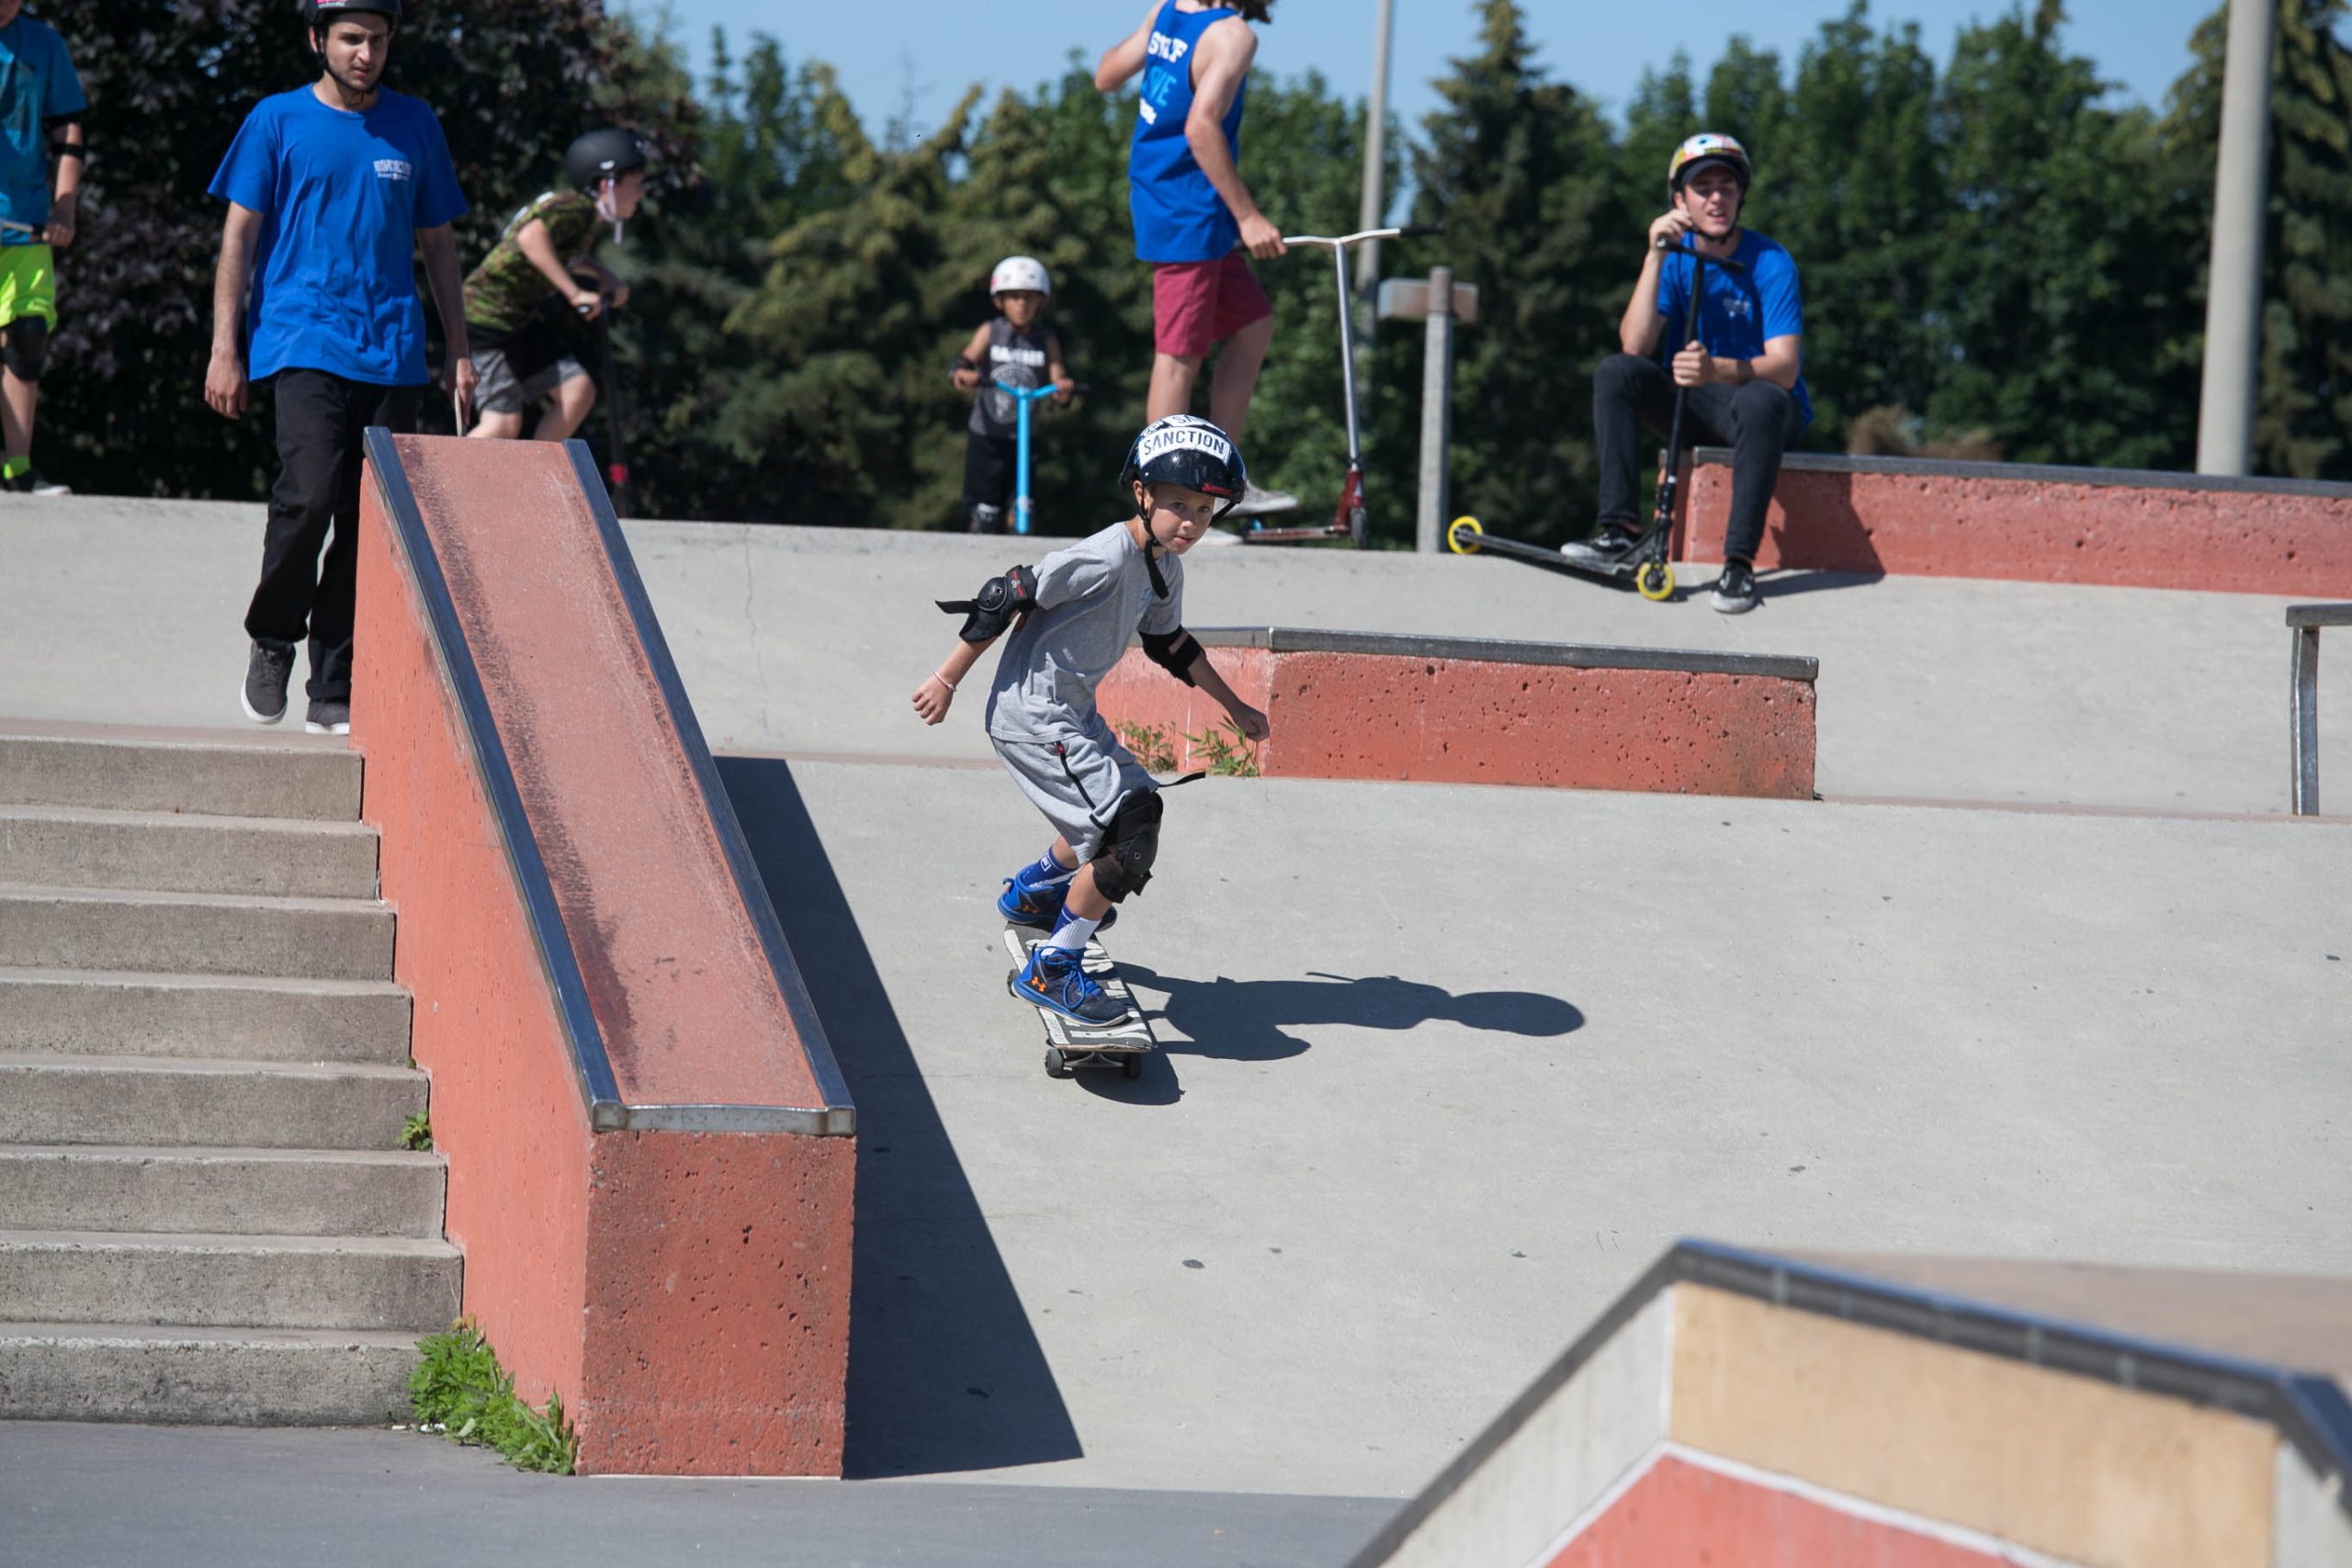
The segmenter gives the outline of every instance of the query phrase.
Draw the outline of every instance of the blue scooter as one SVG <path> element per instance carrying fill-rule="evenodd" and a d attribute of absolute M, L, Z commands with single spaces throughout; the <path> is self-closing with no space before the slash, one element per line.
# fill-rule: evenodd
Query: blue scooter
<path fill-rule="evenodd" d="M 1021 387 L 996 383 L 989 390 L 1014 401 L 1016 426 L 1016 461 L 1015 491 L 1012 517 L 1012 532 L 1017 535 L 1031 534 L 1035 508 L 1030 491 L 1032 439 L 1031 404 L 1055 394 L 1057 389 L 1050 381 L 1035 387 Z M 1072 396 L 1087 390 L 1085 383 L 1073 383 Z"/>

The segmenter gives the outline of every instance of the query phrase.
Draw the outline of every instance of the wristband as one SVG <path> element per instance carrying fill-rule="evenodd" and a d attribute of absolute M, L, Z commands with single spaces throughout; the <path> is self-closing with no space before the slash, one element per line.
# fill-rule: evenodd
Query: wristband
<path fill-rule="evenodd" d="M 935 671 L 932 677 L 953 694 L 957 690 L 956 682 L 950 681 Z"/>

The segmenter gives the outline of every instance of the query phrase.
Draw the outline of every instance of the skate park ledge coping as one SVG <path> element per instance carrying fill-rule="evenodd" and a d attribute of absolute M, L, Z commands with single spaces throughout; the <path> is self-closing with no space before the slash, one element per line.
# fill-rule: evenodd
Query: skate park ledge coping
<path fill-rule="evenodd" d="M 1679 649 L 1352 632 L 1285 627 L 1229 626 L 1190 628 L 1204 647 L 1264 649 L 1272 653 L 1349 653 L 1545 666 L 1621 670 L 1637 669 L 1707 674 L 1744 675 L 1816 682 L 1819 660 L 1808 656 L 1726 653 Z"/>

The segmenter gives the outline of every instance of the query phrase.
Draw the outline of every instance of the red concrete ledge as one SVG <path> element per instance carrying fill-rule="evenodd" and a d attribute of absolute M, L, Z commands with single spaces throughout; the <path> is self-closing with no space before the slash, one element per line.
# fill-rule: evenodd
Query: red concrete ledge
<path fill-rule="evenodd" d="M 530 1400 L 559 1393 L 577 1426 L 582 1471 L 692 1474 L 838 1474 L 842 1445 L 854 1114 L 584 447 L 395 436 L 371 430 L 360 539 L 352 741 L 366 755 L 361 814 L 381 829 L 381 890 L 399 916 L 395 975 L 414 994 L 413 1055 L 431 1074 L 433 1134 L 449 1166 L 446 1229 L 466 1252 L 465 1303 Z"/>
<path fill-rule="evenodd" d="M 1756 566 L 1861 573 L 1975 578 L 2290 595 L 2352 595 L 2352 485 L 2284 479 L 2227 479 L 2166 472 L 1793 454 L 1785 457 Z M 1685 469 L 1684 511 L 1674 547 L 1676 559 L 1720 562 L 1730 500 L 1730 450 L 1702 447 Z"/>
<path fill-rule="evenodd" d="M 1416 637 L 1273 627 L 1195 630 L 1235 693 L 1268 714 L 1272 733 L 1255 755 L 1261 775 L 1492 784 L 1810 799 L 1815 784 L 1816 660 L 1803 658 L 1459 638 Z M 1166 768 L 1209 767 L 1226 718 L 1221 707 L 1131 649 L 1098 692 L 1100 709 L 1149 763 Z"/>

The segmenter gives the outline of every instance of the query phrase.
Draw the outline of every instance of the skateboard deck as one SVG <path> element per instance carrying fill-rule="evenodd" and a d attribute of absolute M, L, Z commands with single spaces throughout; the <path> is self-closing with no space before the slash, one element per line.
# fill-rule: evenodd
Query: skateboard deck
<path fill-rule="evenodd" d="M 1139 1077 L 1145 1055 L 1159 1048 L 1148 1024 L 1113 962 L 1099 942 L 1089 939 L 1082 962 L 1083 972 L 1114 998 L 1125 1003 L 1130 1010 L 1125 1018 L 1104 1026 L 1086 1025 L 1033 1002 L 1046 1034 L 1046 1069 L 1049 1077 L 1067 1077 L 1079 1069 L 1116 1067 L 1128 1078 Z M 1027 1001 L 1014 982 L 1032 948 L 1044 935 L 1032 928 L 1006 926 L 1003 942 L 1017 966 L 1007 974 L 1007 990 L 1017 998 Z"/>

